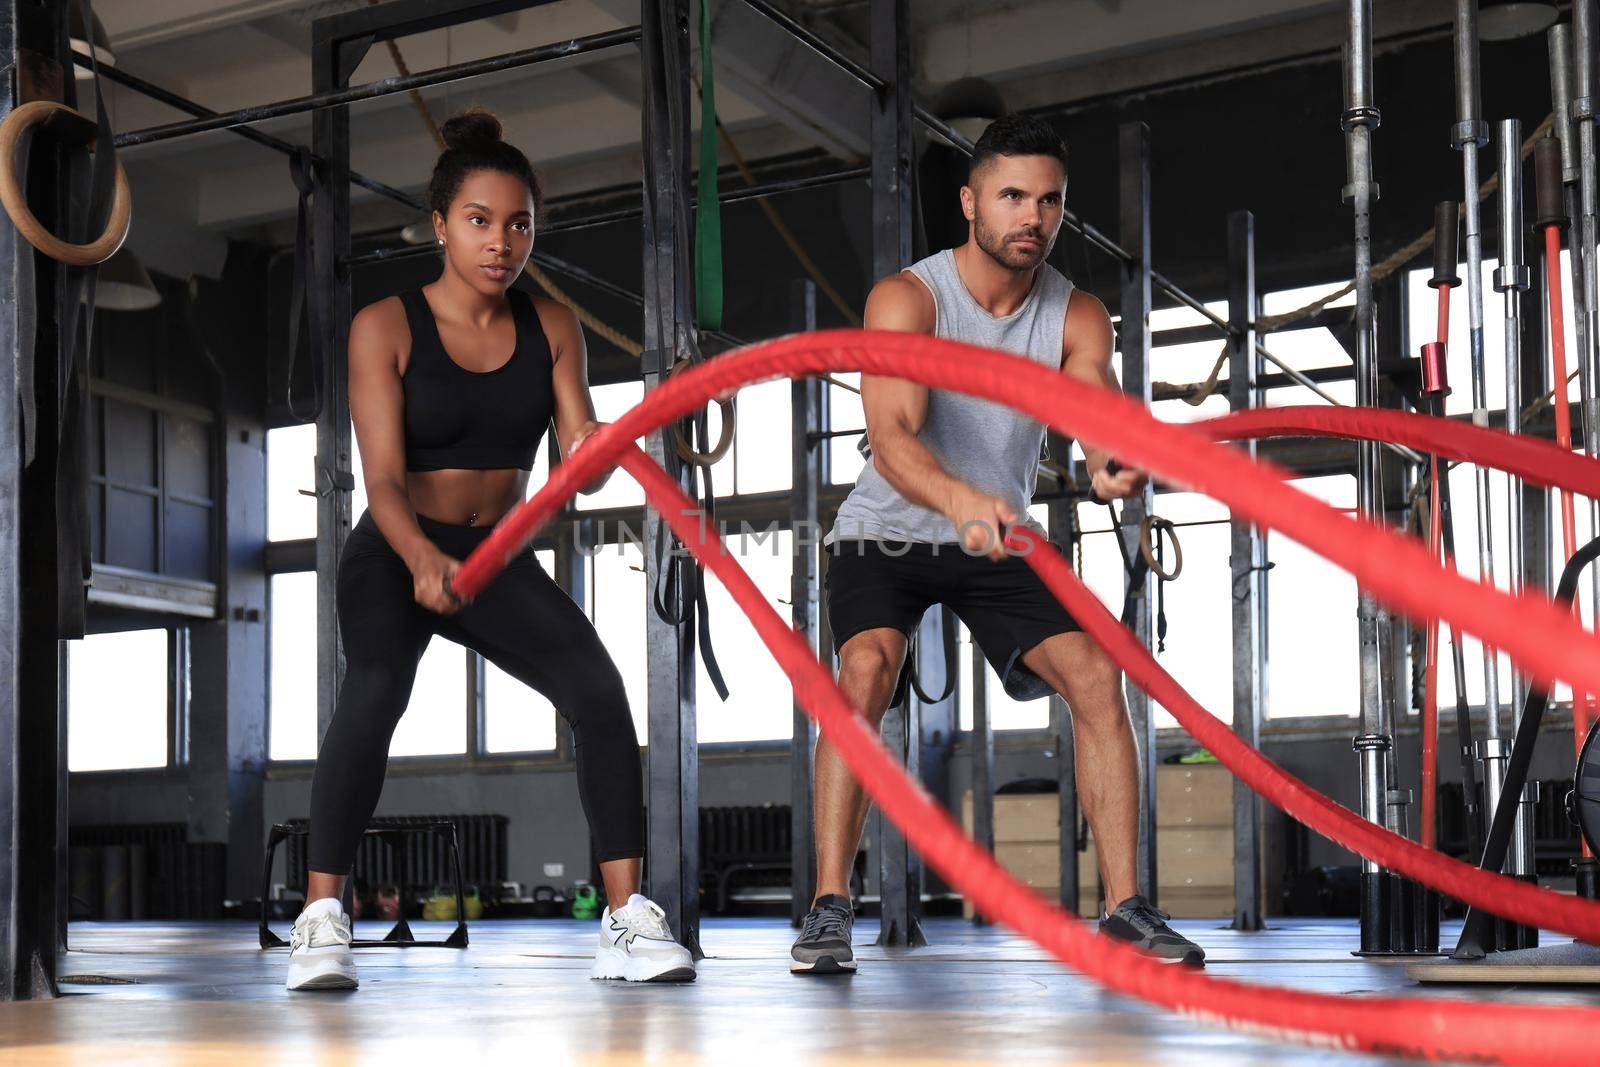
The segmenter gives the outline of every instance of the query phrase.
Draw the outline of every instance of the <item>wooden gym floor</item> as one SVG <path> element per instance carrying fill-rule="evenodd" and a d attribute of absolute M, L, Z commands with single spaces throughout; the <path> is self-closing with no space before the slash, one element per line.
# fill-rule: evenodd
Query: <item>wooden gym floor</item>
<path fill-rule="evenodd" d="M 1381 1061 L 1318 1052 L 1207 1028 L 1104 992 L 1011 933 L 944 918 L 928 922 L 929 948 L 888 951 L 860 943 L 876 934 L 875 919 L 857 925 L 860 974 L 844 979 L 798 978 L 787 973 L 788 926 L 778 919 L 709 919 L 699 980 L 688 986 L 623 985 L 587 979 L 597 924 L 565 920 L 479 921 L 468 949 L 358 949 L 362 988 L 356 993 L 289 994 L 282 988 L 287 949 L 260 951 L 252 925 L 243 923 L 74 923 L 60 1000 L 0 1005 L 0 1065 L 296 1065 L 373 1067 L 592 1064 L 733 1064 L 766 1067 L 802 1063 L 846 1067 L 874 1064 L 1233 1064 L 1376 1063 Z M 1387 993 L 1600 1004 L 1600 990 L 1417 987 L 1395 963 L 1370 963 L 1348 955 L 1357 938 L 1353 920 L 1279 920 L 1269 932 L 1240 935 L 1207 920 L 1175 924 L 1208 948 L 1213 975 L 1344 995 Z M 442 937 L 445 924 L 416 923 L 418 938 Z M 384 925 L 362 923 L 358 937 L 382 936 Z"/>

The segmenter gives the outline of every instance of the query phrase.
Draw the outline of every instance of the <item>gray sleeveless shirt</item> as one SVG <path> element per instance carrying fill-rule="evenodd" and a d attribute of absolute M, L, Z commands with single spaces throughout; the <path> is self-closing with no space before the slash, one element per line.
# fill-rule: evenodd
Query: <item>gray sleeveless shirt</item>
<path fill-rule="evenodd" d="M 918 437 L 951 475 L 978 490 L 1007 501 L 1031 527 L 1040 528 L 1025 515 L 1032 496 L 1046 427 L 1000 404 L 954 392 L 930 388 L 925 420 Z M 1061 366 L 1064 322 L 1073 284 L 1047 263 L 1040 266 L 1032 291 L 1015 313 L 999 318 L 986 311 L 972 296 L 958 273 L 953 250 L 945 250 L 907 268 L 933 293 L 936 310 L 935 336 L 1014 353 L 1056 370 Z M 938 544 L 958 542 L 954 524 L 937 512 L 906 500 L 869 461 L 839 512 L 825 544 L 840 540 L 869 539 Z"/>

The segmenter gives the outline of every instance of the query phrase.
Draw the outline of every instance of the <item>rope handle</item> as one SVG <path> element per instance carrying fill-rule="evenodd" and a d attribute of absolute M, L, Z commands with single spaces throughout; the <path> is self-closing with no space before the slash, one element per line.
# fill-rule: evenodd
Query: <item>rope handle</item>
<path fill-rule="evenodd" d="M 131 196 L 126 176 L 120 161 L 116 161 L 113 200 L 105 231 L 96 239 L 86 244 L 74 244 L 58 238 L 41 224 L 30 208 L 16 167 L 16 150 L 25 133 L 35 127 L 68 127 L 78 124 L 94 125 L 83 113 L 60 103 L 42 100 L 25 103 L 12 110 L 0 124 L 0 203 L 23 238 L 37 250 L 62 263 L 78 267 L 94 266 L 107 260 L 120 248 L 128 233 L 132 214 Z"/>

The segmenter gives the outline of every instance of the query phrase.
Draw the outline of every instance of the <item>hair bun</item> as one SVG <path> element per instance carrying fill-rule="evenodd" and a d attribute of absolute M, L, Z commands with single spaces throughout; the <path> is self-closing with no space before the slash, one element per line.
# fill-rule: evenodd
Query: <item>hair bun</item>
<path fill-rule="evenodd" d="M 485 108 L 473 107 L 447 119 L 441 127 L 441 134 L 448 149 L 454 150 L 477 144 L 500 142 L 502 138 L 502 124 L 495 115 Z"/>

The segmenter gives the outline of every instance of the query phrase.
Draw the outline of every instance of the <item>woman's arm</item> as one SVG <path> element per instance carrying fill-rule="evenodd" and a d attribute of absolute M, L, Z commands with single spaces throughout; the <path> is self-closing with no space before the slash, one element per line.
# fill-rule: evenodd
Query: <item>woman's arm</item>
<path fill-rule="evenodd" d="M 558 443 L 563 457 L 570 457 L 602 424 L 596 420 L 588 383 L 586 344 L 581 326 L 573 310 L 555 301 L 537 297 L 535 305 L 551 349 L 553 362 L 552 379 L 555 405 L 554 420 Z M 612 470 L 608 469 L 581 492 L 595 493 L 609 480 Z"/>
<path fill-rule="evenodd" d="M 350 408 L 363 468 L 369 510 L 384 537 L 412 572 L 416 602 L 438 613 L 449 614 L 460 606 L 444 592 L 444 580 L 459 567 L 459 562 L 441 552 L 421 530 L 406 486 L 403 392 L 396 339 L 406 327 L 403 308 L 397 297 L 364 308 L 352 321 L 349 340 L 349 386 Z"/>

